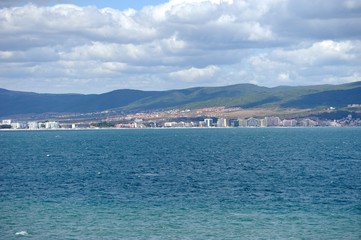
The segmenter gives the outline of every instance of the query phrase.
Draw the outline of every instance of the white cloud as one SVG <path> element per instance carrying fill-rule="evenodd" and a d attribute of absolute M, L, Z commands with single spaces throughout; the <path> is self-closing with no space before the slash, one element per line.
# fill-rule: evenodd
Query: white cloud
<path fill-rule="evenodd" d="M 360 73 L 359 69 L 361 56 L 361 6 L 359 1 L 351 0 L 310 1 L 296 0 L 172 0 L 161 5 L 146 7 L 140 10 L 119 10 L 110 8 L 82 7 L 68 4 L 48 5 L 20 4 L 16 7 L 10 7 L 10 1 L 4 1 L 0 6 L 0 86 L 15 89 L 37 91 L 40 87 L 48 92 L 67 92 L 106 91 L 112 88 L 133 88 L 159 90 L 185 87 L 221 85 L 245 82 L 255 82 L 267 86 L 286 84 L 297 85 L 313 84 L 332 81 L 336 84 L 359 79 Z M 88 83 L 93 87 L 82 87 Z"/>
<path fill-rule="evenodd" d="M 322 81 L 324 83 L 335 84 L 344 83 L 348 83 L 357 81 L 361 81 L 361 72 L 356 72 L 351 75 L 347 75 L 338 77 L 337 78 L 333 76 L 324 78 Z"/>
<path fill-rule="evenodd" d="M 246 62 L 250 66 L 248 70 L 252 77 L 252 80 L 256 80 L 259 84 L 269 86 L 288 84 L 293 85 L 302 85 L 328 83 L 332 81 L 334 83 L 343 83 L 348 82 L 352 79 L 358 81 L 354 76 L 358 76 L 359 72 L 358 66 L 361 64 L 361 41 L 341 41 L 323 40 L 325 41 L 315 42 L 308 46 L 302 44 L 291 49 L 277 48 L 266 53 L 262 53 L 248 58 Z"/>
<path fill-rule="evenodd" d="M 347 1 L 343 1 L 345 2 L 343 3 L 346 8 L 351 9 L 360 9 L 361 7 L 361 2 L 357 0 L 345 0 Z"/>
<path fill-rule="evenodd" d="M 183 50 L 187 47 L 187 43 L 184 41 L 179 39 L 177 35 L 179 34 L 175 33 L 174 35 L 166 39 L 162 39 L 161 42 L 162 43 L 161 46 L 165 51 L 169 51 L 170 52 L 175 53 L 179 52 Z"/>
<path fill-rule="evenodd" d="M 177 78 L 175 79 L 180 80 L 188 82 L 194 82 L 198 80 L 202 80 L 213 77 L 220 69 L 219 67 L 213 65 L 202 68 L 194 68 L 194 67 L 187 69 L 174 72 L 171 72 L 169 75 L 173 78 Z"/>
<path fill-rule="evenodd" d="M 294 50 L 284 50 L 282 49 L 274 51 L 273 55 L 277 58 L 287 60 L 287 61 L 302 65 L 315 65 L 336 64 L 347 61 L 352 61 L 358 58 L 360 53 L 361 45 L 361 41 L 342 41 L 338 42 L 330 40 L 326 40 L 322 41 L 313 43 L 310 47 L 306 48 L 302 48 Z M 355 50 L 358 49 L 358 51 Z"/>
<path fill-rule="evenodd" d="M 289 82 L 290 80 L 290 74 L 287 72 L 281 72 L 278 76 L 278 80 L 280 80 L 282 82 Z"/>

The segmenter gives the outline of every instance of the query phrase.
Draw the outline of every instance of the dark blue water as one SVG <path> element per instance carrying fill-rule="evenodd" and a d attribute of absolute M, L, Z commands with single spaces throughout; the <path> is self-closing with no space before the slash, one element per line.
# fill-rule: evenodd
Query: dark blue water
<path fill-rule="evenodd" d="M 361 239 L 361 128 L 326 128 L 268 129 L 191 129 L 135 130 L 57 131 L 0 131 L 1 158 L 0 163 L 0 239 L 219 239 Z"/>

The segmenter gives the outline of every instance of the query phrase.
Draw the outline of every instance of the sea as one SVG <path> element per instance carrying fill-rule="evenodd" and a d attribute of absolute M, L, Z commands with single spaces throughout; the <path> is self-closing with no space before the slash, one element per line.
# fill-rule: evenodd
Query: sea
<path fill-rule="evenodd" d="M 0 131 L 0 239 L 116 239 L 139 240 L 182 239 L 190 240 L 207 239 L 361 239 L 361 128 L 230 128 L 226 129 L 169 129 L 93 130 Z"/>

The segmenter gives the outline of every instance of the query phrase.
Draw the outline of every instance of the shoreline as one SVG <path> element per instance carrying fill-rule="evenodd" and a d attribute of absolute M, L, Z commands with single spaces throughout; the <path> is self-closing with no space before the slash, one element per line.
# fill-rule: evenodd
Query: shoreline
<path fill-rule="evenodd" d="M 151 130 L 182 129 L 299 129 L 332 128 L 336 129 L 345 128 L 361 128 L 361 126 L 315 126 L 311 127 L 307 126 L 303 127 L 304 126 L 293 126 L 295 127 L 287 126 L 273 126 L 269 127 L 170 127 L 148 128 L 77 128 L 71 129 L 73 128 L 44 129 L 0 129 L 0 133 L 2 131 L 6 132 L 19 131 L 88 131 L 109 130 Z"/>

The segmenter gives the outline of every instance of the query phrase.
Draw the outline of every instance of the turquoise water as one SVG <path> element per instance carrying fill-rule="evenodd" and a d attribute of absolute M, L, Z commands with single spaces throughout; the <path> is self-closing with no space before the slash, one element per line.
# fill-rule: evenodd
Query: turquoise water
<path fill-rule="evenodd" d="M 124 130 L 62 131 L 0 131 L 1 158 L 0 173 L 0 239 L 211 239 L 361 239 L 361 128 L 318 128 L 268 129 L 200 129 Z"/>

